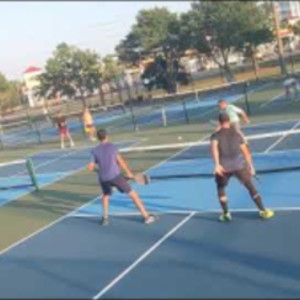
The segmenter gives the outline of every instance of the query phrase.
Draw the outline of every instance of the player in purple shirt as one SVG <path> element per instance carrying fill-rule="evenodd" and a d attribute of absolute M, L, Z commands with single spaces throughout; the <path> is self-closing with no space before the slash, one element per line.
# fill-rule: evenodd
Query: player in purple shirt
<path fill-rule="evenodd" d="M 118 150 L 114 144 L 110 142 L 105 129 L 101 129 L 96 133 L 100 143 L 92 152 L 92 160 L 88 166 L 89 171 L 93 171 L 97 170 L 99 182 L 103 192 L 102 200 L 103 210 L 103 216 L 101 222 L 104 225 L 108 225 L 109 221 L 108 216 L 109 201 L 113 187 L 116 187 L 120 192 L 125 193 L 131 198 L 144 218 L 147 225 L 156 221 L 157 217 L 149 214 L 144 205 L 137 192 L 133 190 L 125 178 L 121 173 L 121 168 L 126 173 L 127 178 L 133 178 L 133 174 L 123 157 L 119 154 Z"/>

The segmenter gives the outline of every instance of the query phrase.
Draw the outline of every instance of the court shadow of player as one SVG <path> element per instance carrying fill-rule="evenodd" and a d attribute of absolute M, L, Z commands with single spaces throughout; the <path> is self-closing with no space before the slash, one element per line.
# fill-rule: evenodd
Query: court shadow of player
<path fill-rule="evenodd" d="M 163 204 L 163 200 L 164 201 L 172 200 L 172 197 L 163 196 L 159 195 L 151 195 L 143 196 L 141 193 L 141 197 L 143 201 L 143 202 L 149 211 L 160 211 L 164 212 L 173 210 L 177 210 L 181 211 L 184 210 L 191 210 L 193 209 L 178 206 L 172 205 L 168 203 L 167 204 Z M 135 212 L 135 207 L 131 200 L 125 195 L 121 194 L 116 194 L 111 200 L 111 209 L 118 208 L 128 209 L 132 210 L 132 208 Z M 153 203 L 153 200 L 157 200 L 162 201 L 159 203 Z"/>
<path fill-rule="evenodd" d="M 82 194 L 77 193 L 73 193 L 62 191 L 49 190 L 47 191 L 33 192 L 30 196 L 30 198 L 25 201 L 12 201 L 9 205 L 17 209 L 29 209 L 33 213 L 40 213 L 49 215 L 58 216 L 64 215 L 69 213 L 82 205 L 83 205 L 91 200 L 89 194 L 82 193 Z"/>

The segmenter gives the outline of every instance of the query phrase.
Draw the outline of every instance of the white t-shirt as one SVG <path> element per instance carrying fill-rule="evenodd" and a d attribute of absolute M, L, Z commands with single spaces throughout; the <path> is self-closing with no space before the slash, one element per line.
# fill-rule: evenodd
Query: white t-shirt
<path fill-rule="evenodd" d="M 289 78 L 285 80 L 283 84 L 285 87 L 291 86 L 291 85 L 296 83 L 297 85 L 297 80 L 293 78 Z"/>
<path fill-rule="evenodd" d="M 234 105 L 230 104 L 228 104 L 224 111 L 225 112 L 229 115 L 230 121 L 232 123 L 239 122 L 240 120 L 239 113 L 240 115 L 243 111 L 243 110 Z"/>

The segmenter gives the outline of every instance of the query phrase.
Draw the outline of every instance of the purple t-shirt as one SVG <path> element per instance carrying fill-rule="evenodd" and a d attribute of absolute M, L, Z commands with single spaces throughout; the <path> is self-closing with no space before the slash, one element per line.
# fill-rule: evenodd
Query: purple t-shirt
<path fill-rule="evenodd" d="M 110 143 L 103 143 L 94 148 L 92 152 L 93 158 L 95 163 L 98 164 L 98 176 L 100 181 L 108 181 L 113 179 L 119 175 L 121 174 L 120 169 L 117 163 L 116 158 L 118 153 L 118 149 L 117 148 L 114 144 Z"/>

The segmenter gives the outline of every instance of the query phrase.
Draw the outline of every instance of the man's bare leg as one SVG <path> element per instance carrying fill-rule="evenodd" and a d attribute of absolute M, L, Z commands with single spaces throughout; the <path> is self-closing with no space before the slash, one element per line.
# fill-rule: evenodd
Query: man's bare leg
<path fill-rule="evenodd" d="M 144 218 L 147 219 L 149 216 L 149 214 L 146 209 L 142 201 L 137 192 L 133 191 L 131 191 L 128 195 L 133 201 L 136 206 Z"/>
<path fill-rule="evenodd" d="M 109 206 L 109 202 L 110 196 L 106 195 L 105 195 L 103 196 L 102 197 L 102 204 L 103 214 L 103 218 L 107 219 L 108 217 Z"/>
<path fill-rule="evenodd" d="M 60 136 L 61 142 L 61 149 L 64 149 L 65 148 L 64 137 L 63 135 Z"/>
<path fill-rule="evenodd" d="M 73 147 L 75 146 L 75 144 L 70 133 L 68 131 L 67 136 L 69 140 L 70 146 Z"/>

